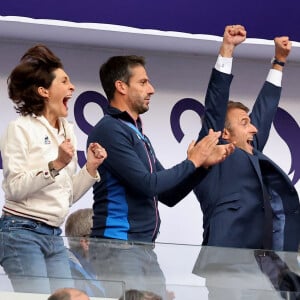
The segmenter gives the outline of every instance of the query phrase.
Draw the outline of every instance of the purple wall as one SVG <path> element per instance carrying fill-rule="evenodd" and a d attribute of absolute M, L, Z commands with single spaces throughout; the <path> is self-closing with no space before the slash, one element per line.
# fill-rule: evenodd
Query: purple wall
<path fill-rule="evenodd" d="M 222 36 L 225 24 L 242 24 L 246 26 L 249 38 L 273 39 L 277 35 L 288 35 L 292 41 L 300 41 L 299 19 L 300 11 L 300 2 L 293 0 L 287 0 L 283 2 L 266 0 L 239 1 L 235 0 L 225 1 L 178 0 L 146 1 L 129 0 L 125 1 L 115 0 L 101 1 L 97 0 L 73 1 L 64 1 L 54 0 L 50 1 L 32 0 L 21 1 L 17 0 L 2 0 L 0 4 L 0 16 L 21 16 L 35 18 L 52 19 L 79 22 L 103 23 L 121 25 L 146 29 L 155 29 L 167 31 L 175 31 L 199 34 L 209 34 Z"/>

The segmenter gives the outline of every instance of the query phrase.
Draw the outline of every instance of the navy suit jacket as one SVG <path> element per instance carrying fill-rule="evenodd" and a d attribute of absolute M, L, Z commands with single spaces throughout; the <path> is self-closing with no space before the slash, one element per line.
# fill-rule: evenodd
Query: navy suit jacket
<path fill-rule="evenodd" d="M 282 198 L 285 218 L 283 251 L 297 251 L 300 240 L 300 206 L 297 192 L 288 176 L 272 161 L 266 156 L 262 152 L 268 138 L 272 122 L 279 103 L 281 89 L 268 82 L 265 82 L 257 98 L 250 115 L 252 123 L 259 130 L 253 141 L 254 151 L 254 156 L 238 148 L 223 162 L 212 167 L 207 176 L 193 189 L 200 203 L 203 214 L 203 245 L 257 249 L 263 248 L 263 239 L 265 219 L 262 176 L 260 166 L 260 162 L 267 161 L 271 167 L 272 187 Z M 233 76 L 225 74 L 213 69 L 205 100 L 205 114 L 198 141 L 208 133 L 209 128 L 222 131 L 224 126 L 230 87 Z"/>

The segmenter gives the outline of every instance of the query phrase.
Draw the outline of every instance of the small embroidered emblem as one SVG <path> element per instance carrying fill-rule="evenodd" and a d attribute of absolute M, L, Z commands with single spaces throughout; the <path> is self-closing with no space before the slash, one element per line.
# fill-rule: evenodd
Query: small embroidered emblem
<path fill-rule="evenodd" d="M 50 144 L 51 143 L 48 136 L 45 136 L 44 140 L 44 144 Z"/>

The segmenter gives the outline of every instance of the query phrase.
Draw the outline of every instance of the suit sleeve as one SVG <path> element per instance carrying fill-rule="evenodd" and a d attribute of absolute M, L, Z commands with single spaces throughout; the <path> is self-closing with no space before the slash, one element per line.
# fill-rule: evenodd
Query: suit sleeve
<path fill-rule="evenodd" d="M 198 141 L 207 135 L 210 128 L 217 130 L 222 130 L 224 126 L 230 85 L 233 76 L 228 74 L 222 73 L 213 68 L 208 87 L 205 99 L 205 112 L 202 129 L 199 134 Z M 209 172 L 203 168 L 199 168 L 192 174 L 173 189 L 165 191 L 159 195 L 159 201 L 169 206 L 174 206 L 190 192 L 206 175 Z"/>
<path fill-rule="evenodd" d="M 88 138 L 88 143 L 93 142 L 98 142 L 106 149 L 108 156 L 103 165 L 107 170 L 125 186 L 137 193 L 148 197 L 152 197 L 174 188 L 188 177 L 195 172 L 196 168 L 191 161 L 185 160 L 171 168 L 165 169 L 159 164 L 157 170 L 149 171 L 149 161 L 143 148 L 145 147 L 142 141 L 134 138 L 135 134 L 130 135 L 131 129 L 125 125 L 119 124 L 116 125 L 116 120 L 114 124 L 108 122 L 101 127 L 95 128 Z"/>
<path fill-rule="evenodd" d="M 202 127 L 199 134 L 198 141 L 208 134 L 210 127 L 216 131 L 222 131 L 224 127 L 225 120 L 227 108 L 227 105 L 229 98 L 230 85 L 233 77 L 231 74 L 226 74 L 213 69 L 210 79 L 205 99 L 205 110 L 203 122 Z"/>
<path fill-rule="evenodd" d="M 252 124 L 258 129 L 258 133 L 255 135 L 254 142 L 254 147 L 262 152 L 265 145 L 268 139 L 272 123 L 276 113 L 280 98 L 281 92 L 281 87 L 278 87 L 266 81 L 263 86 L 256 100 L 251 113 L 250 116 Z"/>

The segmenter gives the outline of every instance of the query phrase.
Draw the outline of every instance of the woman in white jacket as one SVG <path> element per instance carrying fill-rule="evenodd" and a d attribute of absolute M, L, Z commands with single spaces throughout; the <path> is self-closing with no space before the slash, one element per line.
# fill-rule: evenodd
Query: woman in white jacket
<path fill-rule="evenodd" d="M 68 113 L 68 103 L 75 89 L 64 69 L 60 59 L 44 45 L 38 44 L 27 51 L 13 70 L 8 78 L 8 93 L 15 105 L 16 111 L 21 115 L 15 120 L 10 123 L 1 141 L 1 152 L 3 164 L 3 188 L 5 195 L 5 202 L 0 222 L 0 263 L 10 278 L 15 291 L 48 293 L 61 287 L 72 286 L 71 273 L 69 268 L 68 257 L 61 234 L 60 227 L 69 211 L 69 207 L 83 195 L 95 182 L 100 180 L 97 169 L 106 157 L 106 150 L 96 143 L 91 143 L 87 150 L 87 163 L 77 174 L 76 140 L 72 126 L 66 120 Z"/>

